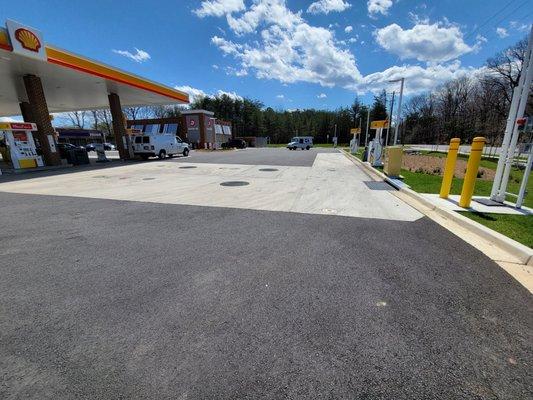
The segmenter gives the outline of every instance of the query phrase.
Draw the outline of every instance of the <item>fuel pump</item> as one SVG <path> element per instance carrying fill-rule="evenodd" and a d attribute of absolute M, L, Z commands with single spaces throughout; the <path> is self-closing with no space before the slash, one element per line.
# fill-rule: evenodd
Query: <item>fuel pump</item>
<path fill-rule="evenodd" d="M 11 162 L 14 169 L 32 168 L 44 166 L 42 157 L 37 154 L 36 148 L 32 132 L 37 130 L 36 124 L 32 123 L 8 123 L 0 123 L 0 138 L 3 148 L 2 154 L 5 162 Z"/>

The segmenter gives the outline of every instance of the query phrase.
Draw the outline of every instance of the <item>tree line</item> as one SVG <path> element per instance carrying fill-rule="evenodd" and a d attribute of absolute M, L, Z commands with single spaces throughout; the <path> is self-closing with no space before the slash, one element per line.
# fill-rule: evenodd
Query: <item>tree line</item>
<path fill-rule="evenodd" d="M 519 81 L 522 71 L 522 67 L 527 47 L 527 40 L 525 39 L 498 53 L 487 61 L 483 70 L 472 76 L 455 79 L 447 82 L 436 90 L 413 97 L 408 101 L 403 111 L 404 116 L 402 129 L 404 143 L 424 143 L 431 144 L 448 142 L 452 137 L 460 137 L 462 142 L 470 142 L 475 136 L 485 136 L 490 146 L 500 145 L 503 137 L 513 92 Z M 531 115 L 533 102 L 530 94 L 526 114 Z"/>
<path fill-rule="evenodd" d="M 432 144 L 447 143 L 451 137 L 460 137 L 463 143 L 468 143 L 476 136 L 486 136 L 490 145 L 498 145 L 502 138 L 514 88 L 518 85 L 528 41 L 524 39 L 487 60 L 483 69 L 473 76 L 451 80 L 435 90 L 411 97 L 406 101 L 402 111 L 402 122 L 399 127 L 399 138 L 402 143 L 421 143 Z M 338 136 L 339 143 L 348 143 L 351 138 L 350 128 L 361 127 L 361 139 L 364 143 L 368 117 L 371 121 L 387 119 L 390 114 L 391 96 L 385 90 L 375 96 L 371 105 L 364 105 L 357 96 L 349 107 L 342 107 L 335 110 L 304 109 L 300 110 L 276 110 L 256 100 L 225 95 L 198 97 L 191 102 L 190 108 L 213 111 L 217 118 L 232 122 L 234 136 L 260 136 L 269 137 L 271 143 L 286 143 L 294 136 L 313 136 L 316 143 L 331 142 L 334 135 Z M 110 134 L 112 128 L 111 119 L 108 109 L 97 111 L 68 113 L 70 125 L 82 128 L 96 128 Z M 148 107 L 128 107 L 123 110 L 128 119 L 156 118 L 180 115 L 183 106 L 152 106 Z M 527 111 L 531 114 L 531 100 Z"/>

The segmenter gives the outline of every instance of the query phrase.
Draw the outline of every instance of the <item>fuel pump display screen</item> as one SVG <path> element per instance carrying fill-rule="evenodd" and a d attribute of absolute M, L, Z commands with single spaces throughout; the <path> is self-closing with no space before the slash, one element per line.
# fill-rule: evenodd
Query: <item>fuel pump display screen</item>
<path fill-rule="evenodd" d="M 13 132 L 13 136 L 15 141 L 24 142 L 28 142 L 28 136 L 26 132 L 24 131 L 20 132 Z"/>

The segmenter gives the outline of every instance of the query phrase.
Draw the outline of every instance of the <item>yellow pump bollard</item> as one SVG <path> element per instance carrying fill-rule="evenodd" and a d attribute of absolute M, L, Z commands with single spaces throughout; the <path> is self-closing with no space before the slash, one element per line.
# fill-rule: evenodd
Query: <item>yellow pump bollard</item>
<path fill-rule="evenodd" d="M 450 191 L 454 174 L 458 151 L 459 150 L 460 140 L 459 138 L 451 138 L 450 143 L 443 176 L 440 193 L 440 198 L 447 199 Z"/>
<path fill-rule="evenodd" d="M 485 137 L 475 137 L 472 142 L 471 151 L 468 161 L 459 203 L 460 207 L 466 208 L 470 206 L 479 167 L 483 149 L 485 142 Z"/>

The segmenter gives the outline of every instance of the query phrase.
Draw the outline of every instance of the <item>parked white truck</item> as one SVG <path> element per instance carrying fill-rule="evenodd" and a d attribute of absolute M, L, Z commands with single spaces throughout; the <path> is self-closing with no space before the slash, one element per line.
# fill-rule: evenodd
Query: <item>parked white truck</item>
<path fill-rule="evenodd" d="M 303 150 L 308 150 L 313 147 L 313 137 L 309 136 L 297 136 L 299 137 L 294 137 L 292 138 L 290 143 L 287 144 L 287 148 L 290 150 L 297 150 L 295 149 L 300 148 Z"/>
<path fill-rule="evenodd" d="M 144 134 L 133 137 L 132 144 L 134 155 L 137 155 L 146 160 L 150 157 L 158 157 L 162 159 L 176 155 L 181 154 L 184 156 L 188 156 L 190 151 L 188 143 L 184 142 L 173 134 Z"/>

